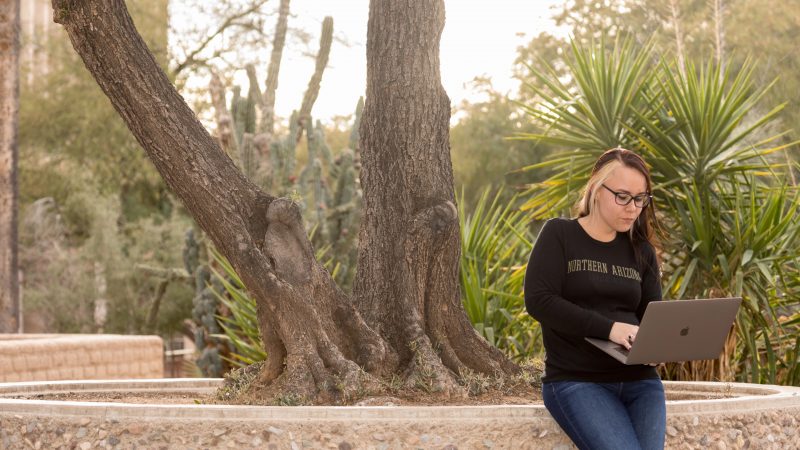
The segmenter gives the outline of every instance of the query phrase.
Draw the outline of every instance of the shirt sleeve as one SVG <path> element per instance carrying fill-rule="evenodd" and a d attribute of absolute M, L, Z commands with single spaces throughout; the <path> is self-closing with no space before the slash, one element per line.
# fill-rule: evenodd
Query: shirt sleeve
<path fill-rule="evenodd" d="M 530 256 L 524 281 L 524 297 L 527 312 L 543 325 L 565 334 L 608 339 L 613 324 L 612 320 L 594 311 L 582 307 L 562 297 L 562 288 L 566 275 L 566 258 L 564 250 L 564 233 L 557 220 L 551 220 L 546 222 L 537 239 Z"/>
<path fill-rule="evenodd" d="M 654 248 L 650 244 L 646 244 L 646 250 L 645 267 L 643 268 L 642 285 L 641 283 L 642 295 L 641 300 L 636 314 L 639 321 L 641 322 L 647 305 L 652 301 L 658 301 L 662 300 L 662 295 L 660 270 Z"/>

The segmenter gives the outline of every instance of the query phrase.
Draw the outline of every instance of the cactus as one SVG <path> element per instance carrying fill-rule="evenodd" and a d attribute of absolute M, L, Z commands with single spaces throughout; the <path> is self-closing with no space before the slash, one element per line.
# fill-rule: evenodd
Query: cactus
<path fill-rule="evenodd" d="M 349 139 L 349 148 L 353 150 L 356 155 L 360 155 L 360 149 L 359 145 L 360 135 L 360 125 L 364 104 L 364 98 L 360 97 L 356 107 L 354 123 Z"/>
<path fill-rule="evenodd" d="M 320 48 L 316 58 L 315 71 L 309 82 L 297 119 L 301 125 L 307 122 L 311 122 L 310 114 L 313 105 L 318 95 L 323 72 L 327 65 L 329 57 L 332 40 L 333 30 L 333 21 L 332 17 L 328 16 L 323 21 L 322 30 L 320 40 Z M 302 129 L 298 129 L 295 135 L 298 143 L 302 136 Z"/>
<path fill-rule="evenodd" d="M 219 313 L 220 303 L 213 292 L 224 292 L 224 287 L 217 277 L 211 277 L 211 271 L 207 265 L 201 265 L 196 268 L 195 279 L 195 286 L 196 294 L 193 300 L 193 306 L 192 313 L 196 326 L 194 334 L 196 348 L 200 351 L 200 355 L 196 361 L 198 367 L 206 377 L 221 377 L 228 368 L 222 357 L 231 351 L 223 341 L 216 337 L 222 330 L 216 317 Z"/>
<path fill-rule="evenodd" d="M 233 118 L 225 105 L 225 94 L 223 84 L 216 72 L 212 70 L 209 88 L 216 114 L 217 128 L 217 137 L 223 150 L 237 163 L 239 145 L 236 137 L 235 126 L 233 122 Z"/>

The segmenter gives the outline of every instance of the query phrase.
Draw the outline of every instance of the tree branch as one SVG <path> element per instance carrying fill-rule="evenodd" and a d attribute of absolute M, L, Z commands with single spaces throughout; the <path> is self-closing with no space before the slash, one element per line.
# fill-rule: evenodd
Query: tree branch
<path fill-rule="evenodd" d="M 177 75 L 197 61 L 196 57 L 200 53 L 218 36 L 222 34 L 226 30 L 231 27 L 237 25 L 244 26 L 236 21 L 247 17 L 260 9 L 268 0 L 258 0 L 249 7 L 228 17 L 219 25 L 215 31 L 202 40 L 194 50 L 190 51 L 184 60 L 176 66 L 176 68 L 172 71 L 173 75 Z"/>

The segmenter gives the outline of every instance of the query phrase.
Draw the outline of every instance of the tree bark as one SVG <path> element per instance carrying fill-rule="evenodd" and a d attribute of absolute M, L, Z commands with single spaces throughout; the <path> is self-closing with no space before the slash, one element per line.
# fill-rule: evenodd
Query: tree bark
<path fill-rule="evenodd" d="M 439 82 L 438 43 L 444 20 L 443 0 L 405 1 L 372 0 L 368 42 L 369 75 L 367 104 L 362 128 L 366 214 L 360 237 L 361 266 L 355 302 L 343 294 L 317 260 L 306 235 L 298 206 L 288 199 L 272 197 L 247 180 L 195 117 L 154 60 L 135 29 L 122 0 L 53 0 L 56 22 L 63 24 L 77 52 L 163 177 L 220 252 L 229 260 L 256 301 L 259 325 L 268 358 L 247 395 L 248 402 L 287 392 L 310 398 L 333 393 L 333 400 L 379 387 L 377 378 L 403 370 L 412 386 L 424 382 L 434 390 L 456 393 L 455 375 L 466 368 L 490 374 L 514 372 L 517 368 L 475 332 L 461 307 L 458 290 L 459 237 L 448 148 L 449 102 Z"/>
<path fill-rule="evenodd" d="M 465 369 L 491 374 L 510 373 L 516 368 L 496 349 L 478 335 L 467 318 L 460 300 L 458 274 L 460 254 L 460 237 L 454 193 L 449 143 L 450 101 L 441 85 L 439 43 L 445 20 L 444 0 L 371 0 L 367 36 L 367 94 L 360 130 L 362 159 L 363 213 L 359 238 L 358 271 L 354 286 L 355 302 L 367 322 L 374 325 L 398 353 L 410 384 L 418 384 L 424 377 L 436 387 L 446 391 L 453 386 L 453 374 L 459 374 Z"/>
<path fill-rule="evenodd" d="M 18 185 L 17 181 L 18 147 L 17 140 L 19 100 L 19 53 L 20 5 L 19 0 L 0 1 L 0 333 L 12 333 L 18 331 L 19 295 L 18 243 Z"/>

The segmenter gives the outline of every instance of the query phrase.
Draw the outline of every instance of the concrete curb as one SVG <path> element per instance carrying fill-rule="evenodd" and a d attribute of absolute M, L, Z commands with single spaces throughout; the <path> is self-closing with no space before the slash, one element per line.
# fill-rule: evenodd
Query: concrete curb
<path fill-rule="evenodd" d="M 91 437 L 86 448 L 109 447 L 109 443 L 150 447 L 191 448 L 237 443 L 246 448 L 287 447 L 334 447 L 344 442 L 355 448 L 439 448 L 451 444 L 459 448 L 550 448 L 570 444 L 542 405 L 450 406 L 310 406 L 285 407 L 261 406 L 136 404 L 12 399 L 11 395 L 85 391 L 210 393 L 221 383 L 221 379 L 152 379 L 10 383 L 0 384 L 0 438 L 8 449 L 27 439 L 34 444 L 31 433 L 41 429 L 45 446 L 83 445 L 75 436 Z M 667 448 L 706 448 L 716 442 L 723 448 L 795 448 L 800 417 L 800 388 L 739 383 L 663 382 L 668 393 L 707 395 L 727 394 L 735 397 L 704 400 L 675 400 L 667 402 L 668 419 Z"/>

